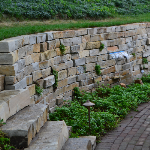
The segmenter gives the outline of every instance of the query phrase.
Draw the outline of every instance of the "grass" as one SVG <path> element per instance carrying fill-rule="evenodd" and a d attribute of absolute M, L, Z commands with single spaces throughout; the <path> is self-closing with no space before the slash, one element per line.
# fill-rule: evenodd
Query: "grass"
<path fill-rule="evenodd" d="M 114 18 L 110 18 L 102 20 L 95 21 L 83 20 L 56 20 L 38 21 L 31 21 L 17 22 L 13 22 L 7 23 L 9 22 L 4 22 L 0 23 L 0 40 L 7 39 L 5 38 L 15 37 L 20 35 L 24 35 L 37 33 L 42 32 L 53 30 L 57 30 L 76 29 L 80 28 L 99 27 L 103 27 L 119 25 L 127 24 L 131 23 L 150 22 L 150 13 L 146 13 L 148 14 L 144 14 L 133 16 L 117 16 Z"/>

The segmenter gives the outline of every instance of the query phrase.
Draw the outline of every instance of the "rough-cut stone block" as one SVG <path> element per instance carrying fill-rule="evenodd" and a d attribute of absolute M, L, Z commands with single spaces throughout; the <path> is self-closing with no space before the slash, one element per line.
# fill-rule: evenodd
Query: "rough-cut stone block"
<path fill-rule="evenodd" d="M 65 39 L 60 39 L 60 42 L 65 46 L 72 46 L 73 45 L 71 40 L 73 39 L 71 38 L 63 38 Z M 79 44 L 78 42 L 77 44 Z"/>
<path fill-rule="evenodd" d="M 77 81 L 86 80 L 87 76 L 88 75 L 84 73 L 84 74 L 77 75 L 76 78 L 77 76 Z"/>
<path fill-rule="evenodd" d="M 90 35 L 85 35 L 83 36 L 82 37 L 82 43 L 90 42 Z"/>
<path fill-rule="evenodd" d="M 5 76 L 5 84 L 7 85 L 11 85 L 16 83 L 17 81 L 15 76 Z"/>
<path fill-rule="evenodd" d="M 25 59 L 20 59 L 18 62 L 18 69 L 19 71 L 25 68 Z"/>
<path fill-rule="evenodd" d="M 93 72 L 95 69 L 95 63 L 90 63 L 85 65 L 86 67 L 86 71 Z"/>
<path fill-rule="evenodd" d="M 102 81 L 102 77 L 100 75 L 99 77 L 95 77 L 94 80 L 95 83 Z"/>
<path fill-rule="evenodd" d="M 33 47 L 33 52 L 35 53 L 39 53 L 40 51 L 40 43 L 36 43 L 38 44 L 34 44 Z"/>
<path fill-rule="evenodd" d="M 87 42 L 86 47 L 86 49 L 92 50 L 93 49 L 99 49 L 100 47 L 100 42 L 99 41 L 97 42 Z"/>
<path fill-rule="evenodd" d="M 18 50 L 18 59 L 20 59 L 26 56 L 28 47 L 28 45 L 23 47 L 19 49 Z"/>
<path fill-rule="evenodd" d="M 79 82 L 75 82 L 77 83 L 73 83 L 71 84 L 66 86 L 65 88 L 65 92 L 71 91 L 72 90 L 76 87 L 79 87 Z"/>
<path fill-rule="evenodd" d="M 73 61 L 72 60 L 65 62 L 65 64 L 66 68 L 70 68 L 73 67 Z"/>
<path fill-rule="evenodd" d="M 86 57 L 86 63 L 96 62 L 97 61 L 97 57 L 96 56 L 92 56 L 90 57 Z M 100 55 L 99 57 L 101 57 Z"/>
<path fill-rule="evenodd" d="M 36 36 L 37 35 L 33 34 L 29 36 L 29 43 L 30 45 L 35 44 L 36 44 Z"/>
<path fill-rule="evenodd" d="M 40 60 L 40 53 L 33 53 L 32 55 L 31 53 L 31 57 L 33 61 L 34 62 L 39 62 Z"/>
<path fill-rule="evenodd" d="M 102 73 L 103 75 L 106 74 L 113 72 L 115 72 L 115 66 L 113 66 L 102 70 Z"/>
<path fill-rule="evenodd" d="M 116 46 L 112 47 L 107 47 L 107 50 L 110 52 L 114 52 L 118 51 L 118 47 Z"/>
<path fill-rule="evenodd" d="M 86 35 L 87 33 L 87 29 L 79 29 L 75 31 L 75 36 L 77 36 Z"/>
<path fill-rule="evenodd" d="M 18 51 L 13 51 L 15 52 L 7 53 L 1 53 L 0 56 L 0 64 L 1 64 L 4 65 L 2 64 L 7 65 L 11 65 L 15 63 L 17 60 L 18 62 Z"/>
<path fill-rule="evenodd" d="M 4 75 L 0 75 L 0 91 L 4 90 L 4 77 L 5 79 Z"/>
<path fill-rule="evenodd" d="M 46 34 L 44 33 L 38 33 L 36 38 L 36 42 L 39 43 L 45 42 L 46 40 Z"/>
<path fill-rule="evenodd" d="M 69 84 L 68 83 L 67 84 L 68 78 L 65 79 L 58 82 L 58 88 L 63 87 Z"/>
<path fill-rule="evenodd" d="M 8 76 L 15 76 L 18 70 L 18 65 L 14 64 L 16 65 L 0 65 L 0 74 Z"/>
<path fill-rule="evenodd" d="M 51 86 L 55 83 L 55 79 L 54 75 L 52 75 L 44 79 L 44 88 L 47 88 Z"/>
<path fill-rule="evenodd" d="M 81 37 L 73 37 L 71 40 L 71 41 L 73 44 L 74 45 L 81 44 Z"/>
<path fill-rule="evenodd" d="M 68 76 L 76 75 L 77 70 L 76 67 L 72 67 L 72 68 L 67 69 L 68 73 Z"/>
<path fill-rule="evenodd" d="M 62 96 L 57 96 L 56 99 L 56 105 L 58 105 L 58 106 L 63 103 L 63 96 L 61 95 Z"/>
<path fill-rule="evenodd" d="M 22 39 L 23 37 L 22 42 L 23 47 L 24 45 L 28 45 L 29 43 L 29 35 L 22 35 Z"/>
<path fill-rule="evenodd" d="M 41 78 L 42 76 L 41 70 L 37 70 L 39 71 L 35 71 L 32 73 L 33 79 L 33 81 L 35 81 Z"/>
<path fill-rule="evenodd" d="M 8 90 L 16 90 L 23 89 L 27 86 L 26 81 L 26 77 L 17 83 L 13 85 L 5 85 L 5 89 Z"/>
<path fill-rule="evenodd" d="M 33 84 L 31 85 L 26 87 L 27 90 L 28 88 L 30 95 L 31 98 L 34 94 L 35 96 L 36 91 L 35 90 L 35 84 Z"/>
<path fill-rule="evenodd" d="M 45 61 L 39 62 L 39 68 L 41 69 L 45 69 L 49 67 L 49 61 L 47 60 Z"/>
<path fill-rule="evenodd" d="M 74 67 L 82 65 L 86 64 L 85 63 L 85 58 L 80 58 L 82 59 L 78 59 L 74 60 Z"/>
<path fill-rule="evenodd" d="M 46 34 L 46 40 L 49 41 L 53 40 L 53 32 L 45 32 Z"/>
<path fill-rule="evenodd" d="M 63 71 L 59 71 L 58 74 L 58 80 L 62 80 L 66 78 L 67 76 L 67 70 L 61 70 Z"/>
<path fill-rule="evenodd" d="M 26 81 L 27 85 L 31 85 L 33 81 L 32 79 L 32 75 L 30 75 L 26 77 Z"/>
<path fill-rule="evenodd" d="M 31 55 L 27 56 L 25 58 L 25 65 L 29 65 L 33 63 L 34 62 L 31 56 Z"/>
<path fill-rule="evenodd" d="M 73 53 L 79 53 L 80 49 L 80 45 L 74 45 L 76 46 L 71 46 L 70 52 Z"/>
<path fill-rule="evenodd" d="M 66 30 L 65 32 L 64 30 L 63 37 L 66 38 L 70 38 L 75 36 L 75 31 L 73 30 Z"/>
<path fill-rule="evenodd" d="M 11 52 L 15 50 L 15 40 L 2 40 L 4 41 L 0 41 L 0 52 L 2 52 L 6 53 Z"/>
<path fill-rule="evenodd" d="M 91 140 L 90 140 L 86 138 L 69 138 L 69 140 L 67 141 L 62 149 L 63 150 L 74 150 L 72 149 L 77 150 L 77 149 L 80 150 L 92 150 L 92 145 Z"/>
<path fill-rule="evenodd" d="M 62 31 L 57 31 L 53 32 L 53 38 L 56 39 L 63 38 L 64 36 L 64 32 Z"/>
<path fill-rule="evenodd" d="M 41 71 L 42 73 L 43 78 L 45 78 L 51 74 L 51 67 L 44 69 Z"/>
<path fill-rule="evenodd" d="M 79 74 L 85 73 L 86 69 L 86 68 L 85 64 L 84 66 L 78 66 L 76 69 L 76 73 Z"/>
<path fill-rule="evenodd" d="M 76 75 L 73 76 L 69 77 L 68 78 L 68 84 L 72 84 L 72 83 L 76 82 Z"/>
<path fill-rule="evenodd" d="M 98 49 L 94 49 L 89 51 L 90 56 L 98 56 L 100 54 L 100 50 Z"/>
<path fill-rule="evenodd" d="M 44 43 L 40 43 L 40 51 L 42 52 L 47 51 L 47 43 L 46 42 Z"/>
<path fill-rule="evenodd" d="M 11 91 L 12 90 L 7 91 L 7 90 L 0 92 L 0 118 L 4 120 L 2 121 L 6 122 L 7 119 L 18 112 L 20 110 L 29 105 L 30 105 L 30 95 L 28 90 L 26 89 L 24 90 L 19 90 L 13 91 L 15 90 Z"/>
<path fill-rule="evenodd" d="M 35 137 L 36 133 L 38 133 L 40 129 L 44 124 L 47 120 L 47 115 L 48 111 L 47 109 L 47 105 L 41 104 L 35 104 L 37 105 L 32 105 L 25 108 L 19 112 L 14 116 L 7 121 L 6 125 L 3 126 L 2 129 L 5 134 L 6 132 L 9 138 L 10 136 L 10 140 L 11 144 L 15 146 L 15 147 L 22 148 L 28 147 L 31 142 L 31 140 Z"/>
<path fill-rule="evenodd" d="M 79 52 L 79 56 L 80 58 L 84 57 L 88 57 L 89 55 L 89 50 L 84 50 Z"/>
<path fill-rule="evenodd" d="M 69 133 L 66 125 L 64 121 L 48 121 L 41 130 L 37 136 L 36 140 L 35 141 L 31 143 L 31 145 L 27 148 L 24 150 L 47 150 L 45 149 L 52 150 L 61 150 L 63 146 L 68 139 L 69 137 Z M 52 137 L 54 138 L 51 138 Z"/>

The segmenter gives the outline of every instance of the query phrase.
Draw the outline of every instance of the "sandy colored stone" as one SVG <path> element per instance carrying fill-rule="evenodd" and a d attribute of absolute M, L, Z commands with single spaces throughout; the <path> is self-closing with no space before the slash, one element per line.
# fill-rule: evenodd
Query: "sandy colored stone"
<path fill-rule="evenodd" d="M 66 78 L 67 76 L 67 70 L 61 70 L 63 71 L 59 71 L 58 74 L 58 80 L 62 80 Z"/>
<path fill-rule="evenodd" d="M 55 31 L 57 32 L 53 32 L 53 35 L 54 39 L 57 39 L 65 37 L 64 36 L 64 31 Z"/>
<path fill-rule="evenodd" d="M 120 83 L 120 86 L 126 88 L 126 84 L 122 83 Z"/>
<path fill-rule="evenodd" d="M 32 84 L 32 85 L 25 87 L 29 90 L 30 96 L 30 97 L 34 95 L 35 95 L 36 91 L 35 93 L 35 84 Z"/>
<path fill-rule="evenodd" d="M 16 74 L 16 69 L 15 71 L 16 67 L 15 66 L 9 65 L 0 65 L 0 74 L 8 76 L 15 76 Z"/>
<path fill-rule="evenodd" d="M 39 53 L 40 51 L 40 43 L 36 44 L 34 44 L 33 47 L 33 52 L 35 53 Z"/>
<path fill-rule="evenodd" d="M 4 75 L 0 75 L 0 91 L 4 90 L 4 77 L 5 79 Z"/>
<path fill-rule="evenodd" d="M 68 79 L 67 78 L 58 82 L 58 88 L 66 86 L 68 83 Z"/>
<path fill-rule="evenodd" d="M 98 42 L 87 42 L 86 47 L 86 49 L 92 50 L 93 49 L 99 49 L 100 47 L 100 41 L 96 41 Z"/>
<path fill-rule="evenodd" d="M 103 75 L 106 74 L 117 71 L 115 70 L 115 66 L 113 66 L 102 70 L 102 73 Z"/>
<path fill-rule="evenodd" d="M 118 48 L 117 46 L 112 46 L 114 47 L 107 47 L 107 50 L 110 52 L 115 52 L 119 49 Z"/>

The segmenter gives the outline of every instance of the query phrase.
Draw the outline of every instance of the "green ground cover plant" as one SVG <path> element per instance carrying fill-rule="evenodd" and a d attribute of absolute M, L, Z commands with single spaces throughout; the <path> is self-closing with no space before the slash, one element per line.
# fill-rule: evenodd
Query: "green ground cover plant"
<path fill-rule="evenodd" d="M 126 15 L 130 14 L 131 15 L 140 14 L 150 12 L 150 7 L 149 0 L 31 0 L 4 0 L 0 2 L 0 9 L 1 15 L 5 14 L 11 17 L 21 18 L 38 19 L 58 18 L 67 19 L 67 18 L 78 19 L 84 18 L 99 19 L 108 17 L 113 16 L 116 14 Z"/>
<path fill-rule="evenodd" d="M 95 70 L 97 75 L 100 75 L 101 74 L 101 70 L 99 69 L 101 69 L 100 65 L 95 65 Z"/>
<path fill-rule="evenodd" d="M 142 60 L 143 64 L 148 64 L 148 62 L 147 58 L 143 58 Z"/>
<path fill-rule="evenodd" d="M 52 120 L 64 120 L 68 126 L 72 126 L 73 130 L 72 137 L 77 137 L 83 135 L 89 135 L 88 116 L 88 110 L 82 105 L 88 100 L 89 100 L 94 103 L 95 103 L 95 107 L 91 107 L 91 135 L 95 135 L 99 137 L 103 135 L 108 131 L 111 130 L 116 127 L 119 122 L 131 111 L 129 110 L 136 110 L 137 106 L 142 103 L 147 102 L 150 100 L 149 95 L 150 97 L 150 84 L 148 83 L 144 83 L 143 85 L 137 84 L 133 84 L 128 86 L 128 88 L 124 88 L 119 85 L 115 86 L 111 88 L 108 86 L 104 86 L 97 88 L 95 92 L 90 93 L 82 91 L 81 92 L 77 86 L 74 90 L 74 96 L 75 94 L 73 101 L 69 101 L 66 105 L 60 108 L 58 107 L 54 113 L 49 115 L 51 121 Z"/>

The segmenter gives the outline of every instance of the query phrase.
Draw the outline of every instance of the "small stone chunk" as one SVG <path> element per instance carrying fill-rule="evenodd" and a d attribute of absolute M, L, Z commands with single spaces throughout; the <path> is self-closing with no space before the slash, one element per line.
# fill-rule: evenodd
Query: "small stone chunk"
<path fill-rule="evenodd" d="M 143 85 L 143 83 L 141 79 L 137 79 L 136 81 L 135 79 L 135 84 L 139 84 Z"/>
<path fill-rule="evenodd" d="M 126 84 L 122 83 L 120 83 L 120 86 L 126 88 Z"/>

